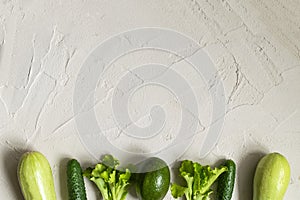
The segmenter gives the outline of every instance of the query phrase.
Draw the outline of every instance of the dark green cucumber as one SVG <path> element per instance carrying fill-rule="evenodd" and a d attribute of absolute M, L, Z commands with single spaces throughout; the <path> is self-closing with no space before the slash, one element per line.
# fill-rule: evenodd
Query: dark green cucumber
<path fill-rule="evenodd" d="M 74 159 L 71 160 L 67 162 L 67 186 L 68 190 L 69 200 L 87 200 L 85 187 L 82 173 L 82 169 L 78 161 Z"/>
<path fill-rule="evenodd" d="M 230 160 L 226 160 L 223 165 L 224 167 L 225 165 L 228 169 L 228 171 L 227 171 L 220 175 L 220 176 L 218 179 L 218 185 L 217 192 L 218 200 L 230 200 L 232 196 L 233 191 L 235 182 L 236 168 L 234 161 Z"/>

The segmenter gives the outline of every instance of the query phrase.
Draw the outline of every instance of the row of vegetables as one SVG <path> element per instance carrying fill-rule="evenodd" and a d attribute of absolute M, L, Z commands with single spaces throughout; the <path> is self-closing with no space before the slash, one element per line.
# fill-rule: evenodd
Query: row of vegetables
<path fill-rule="evenodd" d="M 140 200 L 163 200 L 170 188 L 173 198 L 185 197 L 186 200 L 209 200 L 212 193 L 215 192 L 218 200 L 230 200 L 234 189 L 236 172 L 236 165 L 233 160 L 227 160 L 220 166 L 213 168 L 209 165 L 204 166 L 199 163 L 188 160 L 183 160 L 180 164 L 178 176 L 184 180 L 185 184 L 170 183 L 171 178 L 169 166 L 162 159 L 155 157 L 151 157 L 136 165 L 131 165 L 124 167 L 120 167 L 119 161 L 111 155 L 105 155 L 99 163 L 92 167 L 82 170 L 79 162 L 75 159 L 69 159 L 66 169 L 67 179 L 68 200 L 87 200 L 84 177 L 95 183 L 101 194 L 103 200 L 125 200 L 130 186 L 135 186 L 137 195 Z M 56 196 L 51 167 L 45 156 L 41 152 L 26 152 L 21 158 L 18 167 L 18 173 L 19 183 L 25 200 L 56 200 Z M 263 157 L 258 163 L 255 174 L 253 184 L 253 200 L 282 200 L 287 189 L 290 179 L 290 167 L 286 158 L 282 155 L 278 153 L 270 153 Z M 212 187 L 215 182 L 217 187 Z"/>

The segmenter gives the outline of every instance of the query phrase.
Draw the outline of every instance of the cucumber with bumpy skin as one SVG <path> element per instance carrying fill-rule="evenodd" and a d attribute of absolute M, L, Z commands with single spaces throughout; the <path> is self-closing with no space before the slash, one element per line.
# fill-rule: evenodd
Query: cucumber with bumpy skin
<path fill-rule="evenodd" d="M 74 159 L 70 160 L 69 160 L 67 164 L 67 185 L 69 197 L 69 200 L 87 200 L 85 187 L 82 173 L 82 169 L 78 161 Z"/>
<path fill-rule="evenodd" d="M 56 200 L 56 196 L 53 179 L 51 168 L 47 160 L 44 155 L 39 152 L 28 152 L 23 155 L 19 163 L 18 170 L 18 177 L 20 186 L 25 200 Z"/>
<path fill-rule="evenodd" d="M 223 166 L 227 167 L 228 171 L 227 171 L 220 175 L 220 176 L 218 179 L 218 185 L 217 192 L 218 200 L 230 200 L 232 196 L 233 191 L 235 182 L 236 168 L 234 161 L 230 160 L 226 160 L 222 166 Z"/>

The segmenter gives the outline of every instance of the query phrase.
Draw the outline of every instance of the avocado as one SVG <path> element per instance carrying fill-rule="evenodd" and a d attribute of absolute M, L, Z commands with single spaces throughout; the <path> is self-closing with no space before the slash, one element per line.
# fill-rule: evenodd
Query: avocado
<path fill-rule="evenodd" d="M 139 169 L 140 173 L 137 174 L 137 183 L 136 187 L 137 195 L 140 200 L 162 200 L 165 196 L 167 193 L 169 189 L 170 179 L 170 171 L 168 166 L 166 162 L 159 158 L 155 157 L 151 157 L 146 160 L 140 165 Z"/>

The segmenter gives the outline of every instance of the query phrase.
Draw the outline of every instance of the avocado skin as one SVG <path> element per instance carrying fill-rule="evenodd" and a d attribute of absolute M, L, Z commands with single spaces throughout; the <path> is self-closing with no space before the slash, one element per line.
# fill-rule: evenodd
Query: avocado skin
<path fill-rule="evenodd" d="M 152 158 L 149 158 L 140 165 L 140 171 L 143 173 L 138 173 L 136 177 L 137 177 L 137 183 L 136 187 L 137 195 L 140 200 L 162 200 L 168 192 L 170 183 L 170 171 L 168 166 L 164 161 L 159 158 L 155 157 L 150 157 Z"/>

